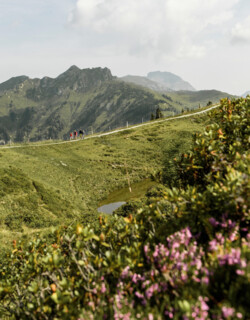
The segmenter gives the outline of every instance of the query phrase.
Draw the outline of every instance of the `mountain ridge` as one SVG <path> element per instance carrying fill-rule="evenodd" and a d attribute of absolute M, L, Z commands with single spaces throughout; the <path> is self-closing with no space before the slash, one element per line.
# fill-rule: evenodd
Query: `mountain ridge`
<path fill-rule="evenodd" d="M 149 78 L 141 76 L 129 75 L 119 78 L 123 81 L 136 84 L 149 89 L 160 92 L 164 92 L 169 91 L 167 92 L 171 92 L 174 91 L 165 85 L 165 84 L 150 80 Z"/>
<path fill-rule="evenodd" d="M 87 131 L 99 132 L 125 126 L 127 122 L 130 124 L 134 124 L 149 120 L 159 106 L 164 116 L 174 115 L 186 110 L 190 110 L 206 105 L 208 101 L 216 102 L 229 94 L 216 91 L 167 91 L 161 92 L 128 82 L 114 76 L 108 68 L 81 69 L 76 66 L 72 66 L 55 78 L 46 77 L 31 79 L 26 76 L 15 77 L 8 80 L 0 85 L 0 140 L 25 141 L 35 141 L 43 139 L 67 139 L 70 132 L 81 128 Z M 163 85 L 153 82 L 158 88 Z M 148 78 L 148 82 L 152 84 Z"/>
<path fill-rule="evenodd" d="M 153 71 L 148 73 L 147 76 L 149 79 L 159 83 L 164 84 L 171 89 L 175 91 L 185 90 L 186 91 L 195 91 L 195 89 L 189 82 L 185 81 L 180 77 L 170 72 Z"/>

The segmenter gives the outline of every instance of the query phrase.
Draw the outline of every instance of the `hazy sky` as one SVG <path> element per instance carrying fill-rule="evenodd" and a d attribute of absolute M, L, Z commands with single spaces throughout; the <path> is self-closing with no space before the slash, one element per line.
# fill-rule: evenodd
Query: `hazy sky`
<path fill-rule="evenodd" d="M 241 94 L 250 89 L 250 0 L 93 0 L 0 0 L 0 83 L 16 75 L 26 75 L 30 77 L 56 76 L 64 71 L 74 64 L 81 68 L 104 67 L 110 68 L 113 75 L 122 76 L 128 74 L 145 76 L 148 72 L 157 70 L 173 72 L 192 84 L 197 89 L 216 89 L 235 94 Z"/>

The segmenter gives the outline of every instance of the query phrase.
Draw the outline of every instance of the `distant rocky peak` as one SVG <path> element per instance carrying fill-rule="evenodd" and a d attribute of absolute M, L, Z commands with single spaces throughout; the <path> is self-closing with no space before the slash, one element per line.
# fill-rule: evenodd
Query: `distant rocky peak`
<path fill-rule="evenodd" d="M 74 65 L 67 70 L 55 78 L 44 77 L 43 79 L 33 82 L 33 86 L 27 90 L 26 96 L 31 99 L 35 101 L 40 101 L 53 98 L 56 96 L 61 96 L 67 94 L 71 90 L 80 93 L 85 93 L 95 88 L 103 83 L 114 79 L 111 72 L 108 68 L 103 68 L 81 69 Z"/>
<path fill-rule="evenodd" d="M 167 72 L 156 71 L 148 73 L 147 78 L 153 81 L 167 85 L 170 89 L 177 91 L 181 90 L 194 91 L 195 91 L 195 89 L 191 84 L 186 81 L 185 81 L 180 77 L 170 72 Z"/>
<path fill-rule="evenodd" d="M 26 76 L 16 76 L 18 77 L 13 77 L 6 81 L 0 84 L 0 93 L 3 92 L 11 90 L 15 90 L 27 80 L 30 79 Z"/>
<path fill-rule="evenodd" d="M 113 77 L 110 70 L 107 68 L 100 68 L 102 67 L 93 68 L 81 69 L 74 65 L 67 70 L 63 73 L 58 76 L 57 79 L 66 78 L 70 78 L 73 80 L 75 80 L 79 78 L 96 78 L 96 80 L 111 80 L 114 78 Z"/>
<path fill-rule="evenodd" d="M 72 65 L 67 71 L 73 72 L 75 71 L 79 71 L 82 70 L 75 65 Z"/>

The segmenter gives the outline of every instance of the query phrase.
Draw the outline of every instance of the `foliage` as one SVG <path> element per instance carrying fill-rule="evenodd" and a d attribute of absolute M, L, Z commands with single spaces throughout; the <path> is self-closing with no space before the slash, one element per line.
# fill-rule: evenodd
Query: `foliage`
<path fill-rule="evenodd" d="M 223 100 L 218 111 L 214 111 L 212 116 L 216 123 L 205 130 L 203 135 L 196 136 L 192 151 L 183 155 L 180 160 L 175 161 L 179 187 L 154 189 L 148 195 L 148 202 L 134 213 L 123 217 L 115 215 L 109 221 L 100 215 L 98 227 L 78 225 L 55 230 L 52 244 L 42 239 L 38 238 L 28 243 L 14 242 L 12 252 L 0 263 L 0 293 L 2 313 L 17 319 L 184 319 L 246 319 L 250 317 L 249 302 L 249 272 L 250 236 L 248 232 L 249 156 L 249 113 L 250 98 L 233 101 Z"/>

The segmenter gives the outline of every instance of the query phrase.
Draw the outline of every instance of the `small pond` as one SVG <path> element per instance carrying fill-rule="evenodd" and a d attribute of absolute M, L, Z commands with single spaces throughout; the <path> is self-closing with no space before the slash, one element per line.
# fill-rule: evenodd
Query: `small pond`
<path fill-rule="evenodd" d="M 128 201 L 134 199 L 139 199 L 143 197 L 149 188 L 153 186 L 158 184 L 158 183 L 149 179 L 145 179 L 145 180 L 135 183 L 131 184 L 131 193 L 128 187 L 123 188 L 112 192 L 108 195 L 106 199 L 102 200 L 99 204 L 98 212 L 101 212 L 110 214 Z"/>
<path fill-rule="evenodd" d="M 106 213 L 107 214 L 111 214 L 117 209 L 121 206 L 127 202 L 116 202 L 107 204 L 102 206 L 98 208 L 98 212 Z"/>

